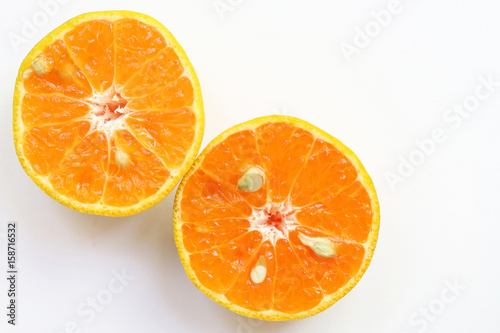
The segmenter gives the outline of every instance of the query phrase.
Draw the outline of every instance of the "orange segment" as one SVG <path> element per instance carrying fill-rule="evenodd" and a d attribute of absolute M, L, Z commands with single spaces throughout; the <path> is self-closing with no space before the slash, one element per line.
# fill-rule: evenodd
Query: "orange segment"
<path fill-rule="evenodd" d="M 183 206 L 183 220 L 191 222 L 203 220 L 207 220 L 207 215 L 209 220 L 230 218 L 247 217 L 251 215 L 252 209 L 234 189 L 225 184 L 220 183 L 212 177 L 201 170 L 197 170 L 189 180 L 190 184 L 186 189 L 186 199 Z"/>
<path fill-rule="evenodd" d="M 65 156 L 67 152 L 71 150 L 90 130 L 90 123 L 85 121 L 73 122 L 35 127 L 29 130 L 25 135 L 23 148 L 25 156 L 35 171 L 40 175 L 45 176 L 50 172 L 59 168 L 60 163 Z"/>
<path fill-rule="evenodd" d="M 276 260 L 277 270 L 274 278 L 275 282 L 274 291 L 274 309 L 281 312 L 289 314 L 293 314 L 308 310 L 318 305 L 323 298 L 323 292 L 318 283 L 306 271 L 303 264 L 296 255 L 290 245 L 286 240 L 281 239 L 276 242 Z"/>
<path fill-rule="evenodd" d="M 85 137 L 72 149 L 67 151 L 67 155 L 57 169 L 53 169 L 53 173 L 49 177 L 50 183 L 57 192 L 84 203 L 97 203 L 101 199 L 106 181 L 106 173 L 108 165 L 108 145 L 106 136 L 103 132 L 95 131 Z"/>
<path fill-rule="evenodd" d="M 125 86 L 121 89 L 123 96 L 134 97 L 139 97 L 147 95 L 161 88 L 165 88 L 170 83 L 174 81 L 180 77 L 184 70 L 180 60 L 172 47 L 168 47 L 158 53 L 158 55 L 146 63 L 142 64 L 141 68 L 137 70 L 137 74 L 133 75 Z"/>
<path fill-rule="evenodd" d="M 139 71 L 143 67 L 144 63 L 151 59 L 164 49 L 167 45 L 165 38 L 158 30 L 151 26 L 142 22 L 132 19 L 127 18 L 118 20 L 114 22 L 114 40 L 116 61 L 115 68 L 115 84 L 121 86 L 131 79 L 131 76 Z"/>
<path fill-rule="evenodd" d="M 107 173 L 108 177 L 103 199 L 104 204 L 115 206 L 131 206 L 152 195 L 158 191 L 169 177 L 170 173 L 161 162 L 161 160 L 150 151 L 145 148 L 126 130 L 117 130 L 112 137 L 110 141 L 110 161 Z"/>
<path fill-rule="evenodd" d="M 112 22 L 105 20 L 92 20 L 80 24 L 64 35 L 64 40 L 72 58 L 88 80 L 92 87 L 99 92 L 103 92 L 112 86 L 114 78 L 114 30 Z"/>
<path fill-rule="evenodd" d="M 21 111 L 23 123 L 28 127 L 59 123 L 67 123 L 76 119 L 77 118 L 81 118 L 89 114 L 90 110 L 90 106 L 88 104 L 80 102 L 60 96 L 54 95 L 35 95 L 27 93 L 24 97 Z"/>
<path fill-rule="evenodd" d="M 295 182 L 291 195 L 292 202 L 297 206 L 304 206 L 310 203 L 317 201 L 322 198 L 328 197 L 337 193 L 354 182 L 358 175 L 354 165 L 350 162 L 348 158 L 331 144 L 322 140 L 317 140 L 312 149 L 311 154 Z M 322 177 L 317 177 L 319 172 Z"/>
<path fill-rule="evenodd" d="M 270 116 L 255 119 L 231 128 L 214 139 L 200 155 L 180 185 L 176 196 L 174 212 L 174 230 L 177 247 L 186 272 L 196 286 L 215 301 L 236 312 L 247 316 L 268 320 L 298 319 L 313 315 L 329 307 L 346 294 L 360 279 L 369 265 L 377 239 L 379 223 L 379 207 L 374 187 L 362 164 L 352 152 L 339 141 L 312 125 L 294 117 Z M 262 244 L 257 249 L 257 240 Z"/>
<path fill-rule="evenodd" d="M 187 223 L 183 225 L 184 244 L 189 252 L 196 252 L 205 250 L 211 247 L 218 247 L 242 235 L 247 232 L 248 225 L 244 228 L 231 228 L 223 229 L 219 227 L 205 226 L 193 223 Z"/>
<path fill-rule="evenodd" d="M 188 108 L 179 108 L 181 109 L 166 111 L 141 111 L 135 112 L 126 118 L 125 122 L 128 126 L 132 134 L 140 141 L 143 146 L 152 151 L 159 157 L 168 168 L 174 169 L 181 166 L 186 157 L 186 154 L 193 140 L 195 133 L 196 116 L 192 109 Z"/>
<path fill-rule="evenodd" d="M 186 77 L 182 77 L 175 81 L 165 87 L 144 97 L 134 99 L 129 103 L 128 108 L 135 110 L 174 110 L 187 105 L 192 105 L 194 97 L 193 87 L 191 81 Z M 139 92 L 143 94 L 143 91 Z"/>
<path fill-rule="evenodd" d="M 288 196 L 294 181 L 306 160 L 308 156 L 315 138 L 308 132 L 285 123 L 270 123 L 257 128 L 257 141 L 258 147 L 266 172 L 268 179 L 269 194 L 270 198 L 273 202 L 280 202 L 285 200 Z"/>
<path fill-rule="evenodd" d="M 231 218 L 227 219 L 215 219 L 207 221 L 208 220 L 201 220 L 189 222 L 199 227 L 208 228 L 215 228 L 219 230 L 238 229 L 247 229 L 250 227 L 250 223 L 248 219 L 244 218 Z"/>
<path fill-rule="evenodd" d="M 276 262 L 275 249 L 271 242 L 267 241 L 261 245 L 259 250 L 243 271 L 240 273 L 236 282 L 225 294 L 228 300 L 234 304 L 255 311 L 264 311 L 271 310 L 273 306 L 274 292 L 274 279 L 276 272 Z M 252 271 L 257 265 L 263 265 L 266 269 L 266 277 L 262 282 L 257 284 L 253 282 L 251 277 Z"/>
<path fill-rule="evenodd" d="M 254 131 L 242 131 L 229 136 L 222 142 L 213 148 L 210 155 L 206 156 L 201 165 L 201 169 L 209 170 L 214 177 L 221 182 L 236 187 L 239 179 L 244 172 L 253 166 L 257 166 L 263 169 L 264 167 L 257 149 L 256 139 L 256 135 Z M 257 207 L 261 207 L 265 204 L 267 196 L 266 188 L 262 187 L 261 189 L 255 192 L 241 192 L 240 195 L 251 205 Z"/>
<path fill-rule="evenodd" d="M 360 182 L 356 182 L 346 189 L 336 195 L 324 198 L 322 200 L 298 210 L 296 218 L 304 225 L 318 228 L 330 234 L 335 235 L 361 243 L 366 241 L 372 228 L 373 212 L 370 197 L 366 190 Z"/>
<path fill-rule="evenodd" d="M 159 202 L 172 190 L 194 160 L 202 141 L 204 118 L 200 87 L 194 70 L 182 48 L 164 26 L 147 15 L 125 11 L 111 11 L 84 14 L 72 19 L 53 31 L 38 43 L 21 64 L 15 87 L 13 123 L 16 151 L 26 173 L 50 196 L 67 206 L 82 212 L 114 216 L 130 215 L 144 210 Z"/>
<path fill-rule="evenodd" d="M 259 232 L 249 232 L 238 238 L 234 239 L 228 243 L 222 246 L 213 248 L 200 252 L 193 253 L 189 258 L 194 271 L 197 277 L 202 283 L 218 293 L 223 293 L 229 289 L 236 281 L 238 276 L 245 268 L 249 264 L 261 245 L 262 237 Z"/>
<path fill-rule="evenodd" d="M 23 85 L 27 92 L 35 94 L 44 94 L 59 93 L 72 98 L 83 98 L 92 95 L 92 89 L 87 80 L 80 69 L 75 65 L 68 52 L 65 44 L 61 39 L 57 39 L 54 43 L 44 47 L 42 52 L 40 52 L 29 66 L 22 71 Z"/>
<path fill-rule="evenodd" d="M 302 227 L 290 232 L 289 239 L 294 251 L 299 258 L 307 272 L 321 287 L 326 294 L 332 294 L 344 286 L 355 276 L 361 265 L 365 251 L 362 245 L 354 243 L 350 243 L 330 237 L 330 235 L 306 228 Z M 299 232 L 310 237 L 320 237 L 329 238 L 334 245 L 337 255 L 333 258 L 325 258 L 315 255 L 314 251 L 300 240 L 298 236 Z"/>

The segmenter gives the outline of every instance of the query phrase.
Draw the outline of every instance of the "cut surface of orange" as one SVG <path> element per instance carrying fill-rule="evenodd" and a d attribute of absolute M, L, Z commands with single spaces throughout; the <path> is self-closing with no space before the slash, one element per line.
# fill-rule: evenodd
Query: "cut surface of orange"
<path fill-rule="evenodd" d="M 204 117 L 201 93 L 196 73 L 181 46 L 161 23 L 146 15 L 127 11 L 108 11 L 83 14 L 65 23 L 41 40 L 28 55 L 21 65 L 15 87 L 13 124 L 16 151 L 23 168 L 39 187 L 62 204 L 82 212 L 114 216 L 130 215 L 144 210 L 159 202 L 171 191 L 194 161 L 202 140 L 204 125 Z"/>
<path fill-rule="evenodd" d="M 233 311 L 251 317 L 269 320 L 284 320 L 308 317 L 326 309 L 352 289 L 367 269 L 375 248 L 379 226 L 379 204 L 372 181 L 356 155 L 338 140 L 307 122 L 289 116 L 267 116 L 235 126 L 215 138 L 199 156 L 180 184 L 175 200 L 174 217 L 174 234 L 179 254 L 187 274 L 195 285 L 212 299 Z"/>

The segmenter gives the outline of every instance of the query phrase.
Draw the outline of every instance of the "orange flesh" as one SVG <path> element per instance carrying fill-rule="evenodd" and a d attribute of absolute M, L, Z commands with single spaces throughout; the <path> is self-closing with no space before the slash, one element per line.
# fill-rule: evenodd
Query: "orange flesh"
<path fill-rule="evenodd" d="M 357 172 L 350 160 L 330 143 L 315 137 L 311 132 L 287 123 L 274 122 L 232 134 L 206 153 L 199 167 L 185 182 L 180 203 L 182 237 L 185 250 L 189 253 L 190 265 L 200 283 L 211 291 L 223 295 L 232 303 L 252 311 L 272 310 L 293 314 L 312 309 L 324 299 L 346 285 L 359 271 L 365 255 L 365 244 L 372 226 L 372 210 L 370 197 L 358 178 Z M 257 192 L 244 192 L 237 189 L 238 179 L 251 167 L 261 167 L 265 174 L 265 183 Z M 308 237 L 329 239 L 335 246 L 336 255 L 332 257 L 321 257 L 300 240 L 299 233 Z M 266 274 L 263 282 L 255 283 L 251 277 L 251 271 L 260 262 L 265 262 Z M 255 219 L 260 219 L 261 226 L 256 228 Z"/>
<path fill-rule="evenodd" d="M 118 207 L 131 206 L 157 193 L 170 178 L 172 171 L 181 167 L 195 138 L 196 115 L 192 108 L 194 100 L 193 85 L 172 45 L 155 27 L 134 19 L 127 18 L 113 21 L 105 19 L 87 21 L 80 24 L 49 45 L 38 55 L 30 69 L 25 72 L 23 84 L 25 92 L 21 108 L 21 117 L 24 125 L 23 144 L 24 155 L 36 173 L 44 177 L 59 194 L 85 204 L 100 204 Z"/>

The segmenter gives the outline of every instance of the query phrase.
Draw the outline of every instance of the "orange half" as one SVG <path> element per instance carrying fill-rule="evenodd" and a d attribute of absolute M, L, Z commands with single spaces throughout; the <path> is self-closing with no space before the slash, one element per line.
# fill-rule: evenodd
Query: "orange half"
<path fill-rule="evenodd" d="M 157 203 L 171 191 L 194 161 L 202 140 L 204 120 L 201 92 L 196 74 L 183 49 L 163 25 L 149 16 L 129 11 L 109 11 L 83 14 L 63 24 L 40 41 L 22 62 L 15 87 L 13 123 L 15 146 L 20 161 L 25 171 L 42 190 L 61 203 L 76 210 L 89 213 L 114 216 L 130 215 L 144 210 Z"/>
<path fill-rule="evenodd" d="M 356 155 L 339 141 L 316 127 L 297 118 L 282 116 L 269 116 L 255 119 L 231 128 L 214 139 L 200 155 L 181 183 L 176 196 L 174 214 L 174 231 L 177 248 L 188 276 L 199 289 L 218 303 L 238 313 L 251 317 L 269 320 L 283 320 L 305 318 L 326 309 L 346 294 L 358 282 L 370 263 L 375 248 L 379 226 L 379 206 L 373 183 Z"/>

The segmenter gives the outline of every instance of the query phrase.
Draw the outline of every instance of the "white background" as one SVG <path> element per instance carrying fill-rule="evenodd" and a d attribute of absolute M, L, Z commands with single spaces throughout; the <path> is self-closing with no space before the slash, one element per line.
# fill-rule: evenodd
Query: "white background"
<path fill-rule="evenodd" d="M 496 0 L 456 1 L 400 0 L 397 13 L 385 18 L 383 28 L 372 16 L 391 6 L 387 0 L 354 1 L 184 0 L 120 0 L 67 0 L 46 14 L 38 1 L 18 0 L 1 3 L 0 38 L 1 57 L 0 66 L 0 232 L 5 232 L 7 221 L 19 221 L 18 325 L 13 328 L 6 324 L 6 274 L 0 273 L 0 332 L 95 332 L 302 332 L 408 332 L 500 332 L 499 218 L 500 160 L 500 79 L 500 3 Z M 41 191 L 24 173 L 16 157 L 12 137 L 12 98 L 17 70 L 25 55 L 41 38 L 68 19 L 87 11 L 126 9 L 150 14 L 164 24 L 184 47 L 200 78 L 207 120 L 203 146 L 228 127 L 265 114 L 287 114 L 303 118 L 334 135 L 355 151 L 373 178 L 381 204 L 381 231 L 372 264 L 361 281 L 348 295 L 327 310 L 311 318 L 290 322 L 262 322 L 239 316 L 211 301 L 194 287 L 185 274 L 175 248 L 172 230 L 172 205 L 175 191 L 155 207 L 131 217 L 113 218 L 85 215 L 60 205 Z M 93 317 L 76 312 L 91 298 L 105 294 L 114 272 L 125 270 L 134 279 Z M 441 128 L 445 141 L 429 145 L 425 157 L 415 141 L 425 142 Z M 458 121 L 451 107 L 466 102 L 472 110 L 468 117 Z M 481 79 L 494 81 L 490 94 L 474 106 L 476 88 L 483 95 L 488 92 Z M 5 273 L 6 242 L 0 233 L 0 265 Z M 40 25 L 30 35 L 22 31 L 26 21 Z M 413 171 L 401 163 L 409 159 L 418 164 Z M 222 3 L 231 8 L 218 12 L 213 5 Z M 347 46 L 357 47 L 357 53 L 345 56 Z M 402 177 L 392 187 L 387 175 Z M 368 30 L 371 36 L 363 40 L 358 30 Z M 17 37 L 23 38 L 19 45 L 11 42 Z M 448 286 L 455 283 L 461 287 L 456 290 Z M 70 329 L 73 321 L 79 330 Z"/>

